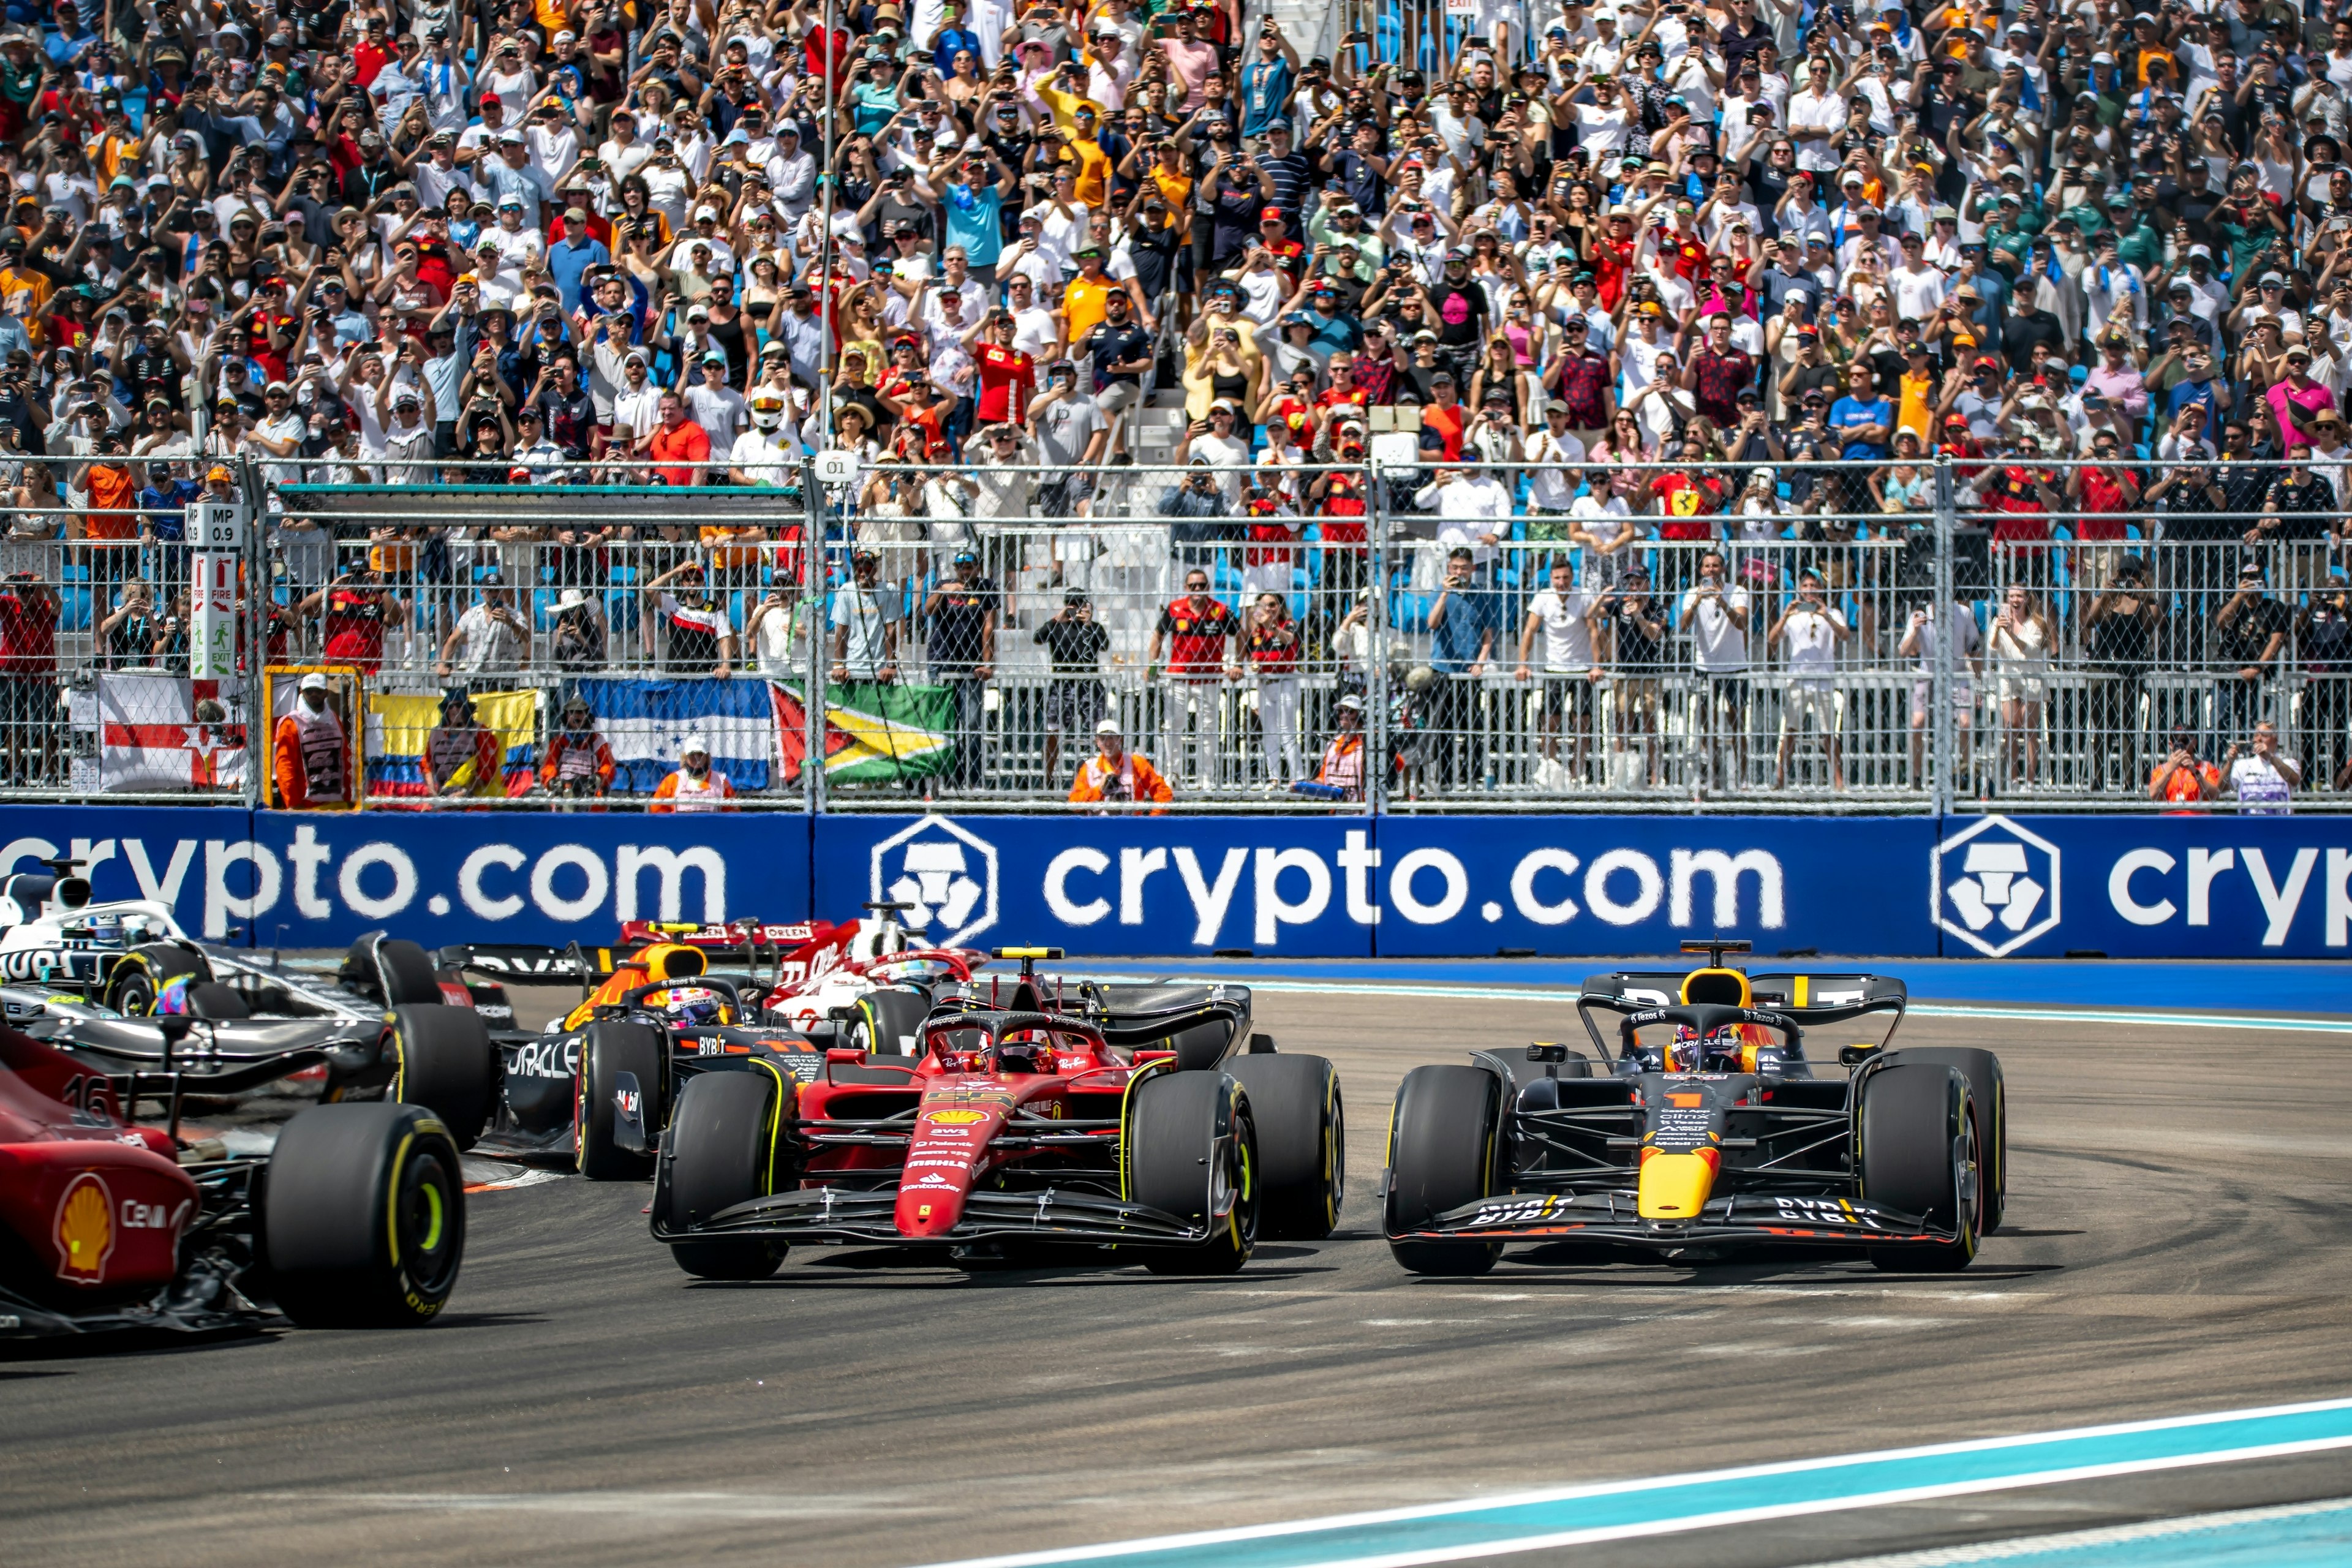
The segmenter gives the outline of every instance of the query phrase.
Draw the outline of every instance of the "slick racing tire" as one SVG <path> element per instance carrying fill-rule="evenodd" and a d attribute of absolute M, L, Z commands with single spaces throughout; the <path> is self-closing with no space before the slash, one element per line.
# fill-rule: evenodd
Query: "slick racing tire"
<path fill-rule="evenodd" d="M 394 1059 L 394 1074 L 386 1099 L 427 1109 L 438 1116 L 461 1151 L 471 1148 L 484 1131 L 496 1107 L 500 1062 L 484 1021 L 471 1010 L 442 1005 L 409 1005 L 394 1008 L 386 1040 Z"/>
<path fill-rule="evenodd" d="M 1202 1246 L 1146 1247 L 1142 1260 L 1153 1273 L 1176 1275 L 1219 1275 L 1235 1272 L 1248 1260 L 1258 1240 L 1262 1197 L 1258 1179 L 1258 1147 L 1247 1094 L 1233 1076 L 1213 1071 L 1171 1071 L 1147 1079 L 1135 1092 L 1126 1131 L 1129 1190 L 1134 1201 L 1211 1231 Z"/>
<path fill-rule="evenodd" d="M 911 985 L 878 987 L 859 999 L 855 1016 L 848 1022 L 848 1044 L 875 1055 L 912 1057 L 922 1055 L 922 1025 L 931 1007 L 928 994 Z"/>
<path fill-rule="evenodd" d="M 1891 1209 L 1921 1215 L 1937 1228 L 1958 1226 L 1954 1242 L 1871 1247 L 1870 1259 L 1880 1269 L 1941 1272 L 1966 1268 L 1978 1247 L 1978 1205 L 1962 1197 L 1975 1164 L 1974 1125 L 1969 1080 L 1958 1068 L 1933 1062 L 1892 1063 L 1872 1073 L 1863 1085 L 1856 1141 L 1863 1198 Z"/>
<path fill-rule="evenodd" d="M 1398 1233 L 1419 1229 L 1439 1215 L 1493 1194 L 1501 1163 L 1500 1079 L 1486 1070 L 1464 1065 L 1423 1065 L 1406 1075 L 1394 1101 L 1388 1157 L 1389 1177 L 1385 1225 L 1396 1261 L 1412 1273 L 1472 1277 L 1490 1270 L 1503 1251 L 1500 1242 L 1397 1240 Z"/>
<path fill-rule="evenodd" d="M 170 981 L 185 975 L 209 981 L 213 973 L 202 954 L 168 943 L 148 943 L 131 950 L 116 963 L 100 999 L 104 1005 L 128 1016 L 146 1016 L 152 1013 L 158 994 Z"/>
<path fill-rule="evenodd" d="M 655 1175 L 656 1142 L 662 1127 L 668 1047 L 661 1032 L 644 1023 L 607 1020 L 590 1025 L 582 1040 L 575 1080 L 575 1165 L 581 1176 L 596 1181 L 637 1181 Z"/>
<path fill-rule="evenodd" d="M 653 1212 L 670 1229 L 683 1228 L 772 1191 L 779 1086 L 771 1073 L 756 1069 L 706 1072 L 687 1081 L 663 1142 Z M 680 1268 L 693 1277 L 719 1280 L 757 1280 L 772 1275 L 786 1255 L 785 1242 L 748 1238 L 673 1243 L 672 1253 Z"/>
<path fill-rule="evenodd" d="M 455 1286 L 464 1252 L 465 1214 L 459 1152 L 444 1123 L 423 1107 L 385 1101 L 320 1106 L 299 1113 L 285 1124 L 266 1168 L 257 1226 L 269 1291 L 286 1316 L 305 1328 L 398 1327 L 427 1323 L 442 1310 Z"/>
<path fill-rule="evenodd" d="M 1984 1237 L 1997 1233 L 2004 1216 L 2007 1176 L 2005 1082 L 1998 1056 L 1987 1049 L 1968 1047 L 1912 1047 L 1888 1053 L 1887 1063 L 1937 1063 L 1957 1068 L 1969 1081 L 1975 1122 L 1979 1193 L 1979 1235 Z"/>
<path fill-rule="evenodd" d="M 1337 1075 L 1328 1061 L 1318 1057 L 1249 1054 L 1233 1058 L 1225 1068 L 1244 1089 L 1257 1137 L 1262 1202 L 1261 1236 L 1265 1239 L 1320 1240 L 1335 1230 L 1344 1194 L 1344 1135 L 1341 1098 Z"/>

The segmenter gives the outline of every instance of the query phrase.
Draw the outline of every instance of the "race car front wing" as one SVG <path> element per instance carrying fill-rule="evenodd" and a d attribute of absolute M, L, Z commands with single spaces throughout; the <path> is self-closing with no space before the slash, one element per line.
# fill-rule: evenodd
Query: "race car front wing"
<path fill-rule="evenodd" d="M 1685 1221 L 1641 1218 L 1634 1190 L 1592 1194 L 1513 1194 L 1482 1199 L 1436 1216 L 1424 1227 L 1388 1233 L 1390 1240 L 1592 1241 L 1665 1251 L 1699 1246 L 1779 1245 L 1838 1247 L 1950 1244 L 1958 1235 L 1924 1218 L 1855 1198 L 1736 1194 L 1709 1200 L 1697 1216 Z"/>
<path fill-rule="evenodd" d="M 724 1209 L 699 1225 L 674 1228 L 657 1208 L 651 1226 L 655 1239 L 671 1243 L 715 1238 L 765 1238 L 794 1244 L 832 1242 L 887 1246 L 963 1245 L 1010 1239 L 1091 1245 L 1129 1244 L 1177 1247 L 1205 1244 L 1214 1231 L 1155 1208 L 1078 1190 L 1047 1187 L 1033 1192 L 973 1192 L 965 1198 L 961 1221 L 943 1235 L 918 1240 L 901 1234 L 894 1218 L 898 1189 L 894 1185 L 870 1189 L 825 1187 L 771 1194 Z"/>

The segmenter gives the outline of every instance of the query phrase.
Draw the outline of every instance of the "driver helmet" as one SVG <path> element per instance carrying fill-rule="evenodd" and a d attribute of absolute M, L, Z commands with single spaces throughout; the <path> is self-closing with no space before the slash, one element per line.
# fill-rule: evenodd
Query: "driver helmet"
<path fill-rule="evenodd" d="M 773 431 L 781 427 L 784 417 L 785 401 L 782 395 L 771 387 L 754 394 L 749 402 L 753 424 L 762 431 Z"/>
<path fill-rule="evenodd" d="M 191 973 L 174 975 L 164 981 L 157 992 L 152 1006 L 152 1016 L 185 1016 L 189 1011 L 189 994 L 198 977 Z"/>
<path fill-rule="evenodd" d="M 91 917 L 87 924 L 87 940 L 90 947 L 103 949 L 120 949 L 125 945 L 126 934 L 121 918 L 113 914 L 100 914 Z"/>
<path fill-rule="evenodd" d="M 1707 1055 L 1738 1057 L 1742 1049 L 1743 1042 L 1737 1024 L 1723 1026 L 1703 1037 L 1698 1031 L 1688 1026 L 1676 1025 L 1670 1064 L 1688 1062 L 1688 1070 L 1703 1069 Z"/>
<path fill-rule="evenodd" d="M 708 987 L 691 986 L 673 986 L 663 995 L 659 1010 L 667 1022 L 676 1026 L 716 1026 L 727 1022 L 724 999 L 719 993 Z"/>

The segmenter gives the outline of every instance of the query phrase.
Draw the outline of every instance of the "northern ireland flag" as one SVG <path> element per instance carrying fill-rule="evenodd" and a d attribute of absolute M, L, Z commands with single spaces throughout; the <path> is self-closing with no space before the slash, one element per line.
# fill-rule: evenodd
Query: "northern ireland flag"
<path fill-rule="evenodd" d="M 106 672 L 98 679 L 98 701 L 100 730 L 100 789 L 105 792 L 209 790 L 240 787 L 246 775 L 246 728 L 210 712 L 199 721 L 191 680 L 163 674 Z"/>

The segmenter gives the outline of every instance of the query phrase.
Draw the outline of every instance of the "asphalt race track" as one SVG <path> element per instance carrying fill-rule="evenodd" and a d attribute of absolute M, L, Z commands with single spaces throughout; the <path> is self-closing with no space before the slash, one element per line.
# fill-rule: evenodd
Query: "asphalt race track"
<path fill-rule="evenodd" d="M 1234 1279 L 1161 1281 L 1134 1268 L 1046 1274 L 871 1268 L 875 1255 L 823 1248 L 760 1286 L 689 1286 L 638 1216 L 650 1190 L 559 1180 L 475 1196 L 465 1277 L 450 1315 L 425 1332 L 271 1334 L 193 1347 L 0 1361 L 0 1563 L 14 1564 L 636 1564 L 651 1560 L 908 1565 L 1505 1492 L 2352 1395 L 2352 1082 L 2340 1034 L 1915 1017 L 1904 1041 L 1993 1045 L 2009 1073 L 2013 1169 L 2008 1226 L 1959 1277 L 1881 1276 L 1862 1260 L 1698 1269 L 1504 1265 L 1480 1280 L 1419 1282 L 1400 1271 L 1377 1237 L 1371 1198 L 1391 1091 L 1406 1068 L 1477 1045 L 1571 1034 L 1566 1010 L 1538 1002 L 1280 993 L 1260 997 L 1260 1027 L 1337 1061 L 1349 1101 L 1350 1197 L 1342 1234 L 1319 1246 L 1271 1246 Z M 2352 1447 L 1951 1497 L 1517 1555 L 1514 1563 L 1793 1564 L 2352 1495 Z"/>

